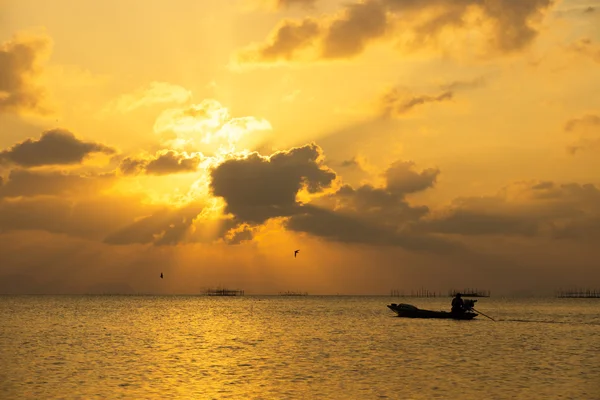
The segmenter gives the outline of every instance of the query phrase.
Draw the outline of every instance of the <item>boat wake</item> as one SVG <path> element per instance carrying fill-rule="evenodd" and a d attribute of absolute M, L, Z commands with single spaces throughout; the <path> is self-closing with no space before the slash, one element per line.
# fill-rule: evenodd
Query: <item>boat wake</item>
<path fill-rule="evenodd" d="M 580 325 L 591 325 L 600 326 L 600 322 L 584 322 L 562 321 L 558 321 L 538 320 L 534 320 L 514 319 L 497 319 L 498 322 L 508 322 L 531 323 L 536 323 L 553 324 L 557 324 Z"/>

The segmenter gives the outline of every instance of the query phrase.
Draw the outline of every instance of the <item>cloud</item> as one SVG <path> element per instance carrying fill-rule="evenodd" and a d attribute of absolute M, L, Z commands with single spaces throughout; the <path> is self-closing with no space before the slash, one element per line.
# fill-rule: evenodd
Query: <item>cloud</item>
<path fill-rule="evenodd" d="M 361 161 L 358 157 L 352 157 L 351 159 L 345 160 L 340 163 L 341 168 L 342 167 L 353 168 L 358 168 L 362 170 Z"/>
<path fill-rule="evenodd" d="M 109 187 L 114 183 L 114 178 L 112 174 L 100 175 L 77 175 L 60 172 L 43 172 L 18 169 L 10 171 L 7 179 L 0 188 L 0 198 L 28 197 L 41 196 L 69 196 L 96 195 L 100 191 Z"/>
<path fill-rule="evenodd" d="M 382 7 L 380 2 L 370 1 L 360 3 L 348 4 L 343 14 L 332 22 L 325 34 L 323 38 L 322 55 L 325 58 L 344 58 L 353 56 L 362 52 L 366 46 L 368 42 L 383 36 L 386 32 L 387 26 L 387 17 L 385 8 Z"/>
<path fill-rule="evenodd" d="M 227 108 L 214 99 L 205 99 L 201 103 L 179 108 L 167 109 L 160 114 L 154 125 L 154 132 L 162 137 L 163 145 L 172 149 L 196 151 L 200 148 L 204 153 L 225 154 L 250 148 L 262 140 L 261 135 L 271 130 L 271 125 L 267 120 L 251 116 L 241 117 L 232 117 Z"/>
<path fill-rule="evenodd" d="M 56 172 L 48 172 L 21 170 L 15 170 L 10 173 L 8 180 L 0 187 L 0 231 L 37 230 L 96 240 L 115 245 L 134 244 L 174 245 L 187 241 L 212 241 L 222 237 L 234 224 L 225 222 L 216 223 L 218 229 L 211 229 L 210 233 L 200 232 L 194 237 L 192 224 L 198 218 L 203 217 L 202 224 L 211 224 L 212 222 L 204 218 L 205 204 L 194 201 L 182 207 L 167 206 L 150 203 L 146 196 L 126 196 L 109 190 L 116 182 L 114 175 L 88 176 L 73 175 Z"/>
<path fill-rule="evenodd" d="M 289 230 L 308 233 L 312 235 L 339 242 L 359 244 L 391 246 L 398 246 L 413 251 L 445 254 L 458 251 L 465 250 L 460 244 L 451 241 L 417 233 L 404 233 L 387 226 L 374 223 L 366 219 L 333 211 L 326 209 L 307 205 L 301 207 L 298 213 L 287 220 L 284 226 Z"/>
<path fill-rule="evenodd" d="M 392 164 L 385 173 L 386 187 L 376 188 L 370 185 L 363 185 L 355 189 L 349 185 L 344 185 L 333 193 L 322 193 L 323 188 L 330 187 L 336 175 L 319 162 L 320 150 L 316 145 L 308 145 L 285 152 L 278 152 L 269 157 L 263 157 L 253 154 L 243 159 L 227 161 L 213 170 L 212 183 L 214 195 L 223 197 L 227 205 L 226 212 L 231 213 L 237 226 L 228 232 L 225 239 L 229 243 L 236 243 L 242 240 L 250 240 L 254 227 L 272 218 L 281 219 L 284 228 L 339 242 L 399 246 L 415 251 L 448 252 L 460 250 L 461 246 L 444 239 L 438 239 L 426 234 L 403 232 L 403 227 L 427 214 L 428 208 L 424 206 L 410 206 L 405 199 L 405 195 L 426 189 L 433 186 L 439 171 L 434 169 L 427 169 L 421 172 L 415 171 L 413 162 L 399 162 Z M 306 203 L 299 202 L 296 197 L 303 184 L 311 191 L 320 195 Z"/>
<path fill-rule="evenodd" d="M 126 175 L 146 174 L 151 175 L 162 175 L 193 172 L 197 171 L 199 165 L 202 160 L 202 155 L 199 153 L 192 154 L 182 153 L 172 150 L 163 150 L 156 153 L 156 155 L 146 158 L 127 157 L 122 160 L 119 166 L 120 171 Z"/>
<path fill-rule="evenodd" d="M 482 2 L 475 0 L 433 0 L 427 1 L 405 0 L 366 0 L 345 5 L 341 12 L 332 16 L 323 17 L 319 20 L 307 18 L 302 21 L 285 20 L 275 30 L 268 45 L 254 45 L 238 53 L 238 63 L 274 62 L 279 60 L 306 59 L 306 55 L 297 52 L 314 45 L 318 52 L 312 55 L 312 59 L 334 59 L 351 58 L 363 52 L 371 42 L 387 38 L 405 41 L 404 51 L 414 51 L 427 46 L 445 34 L 448 28 L 465 30 L 478 29 L 483 35 L 485 43 L 489 50 L 502 54 L 521 50 L 532 42 L 538 33 L 534 23 L 543 18 L 544 12 L 553 4 L 553 0 L 493 0 Z"/>
<path fill-rule="evenodd" d="M 564 130 L 568 132 L 575 130 L 576 128 L 585 127 L 593 127 L 600 126 L 600 116 L 592 114 L 588 114 L 579 118 L 575 118 L 571 119 L 565 123 Z"/>
<path fill-rule="evenodd" d="M 106 107 L 105 111 L 115 110 L 122 113 L 130 112 L 142 107 L 146 107 L 161 104 L 165 104 L 174 103 L 178 104 L 185 103 L 191 100 L 192 92 L 180 86 L 164 82 L 159 82 L 155 81 L 144 87 L 140 88 L 134 92 L 129 94 L 124 94 L 112 102 Z"/>
<path fill-rule="evenodd" d="M 396 161 L 383 173 L 386 183 L 384 187 L 377 187 L 367 184 L 355 188 L 345 184 L 334 193 L 324 195 L 298 210 L 289 219 L 285 226 L 289 229 L 343 242 L 388 245 L 397 245 L 413 250 L 424 250 L 428 245 L 440 251 L 450 250 L 454 246 L 443 240 L 438 240 L 418 233 L 413 235 L 404 231 L 409 224 L 422 218 L 430 211 L 427 206 L 411 206 L 404 197 L 409 194 L 422 191 L 434 186 L 439 173 L 438 169 L 426 169 L 420 172 L 416 171 L 413 162 Z"/>
<path fill-rule="evenodd" d="M 582 151 L 588 151 L 594 149 L 600 149 L 600 138 L 590 139 L 582 138 L 575 144 L 567 146 L 567 152 L 572 155 L 576 155 L 578 153 Z"/>
<path fill-rule="evenodd" d="M 578 132 L 579 138 L 576 143 L 567 146 L 567 150 L 569 153 L 574 155 L 579 152 L 593 149 L 600 148 L 600 116 L 593 114 L 588 114 L 581 117 L 571 119 L 565 123 L 564 128 L 565 132 Z"/>
<path fill-rule="evenodd" d="M 10 163 L 25 167 L 34 167 L 48 165 L 58 165 L 79 164 L 92 153 L 114 154 L 116 151 L 112 148 L 98 143 L 82 141 L 76 138 L 74 134 L 66 130 L 60 129 L 55 129 L 43 132 L 39 140 L 28 139 L 15 145 L 11 149 L 0 152 L 0 163 Z"/>
<path fill-rule="evenodd" d="M 317 193 L 330 186 L 336 177 L 335 173 L 323 164 L 321 148 L 314 143 L 303 146 L 284 151 L 277 152 L 268 157 L 253 153 L 243 158 L 227 160 L 212 170 L 210 187 L 214 196 L 222 197 L 226 203 L 225 211 L 232 214 L 238 221 L 256 224 L 262 223 L 271 218 L 292 215 L 300 204 L 296 197 L 299 191 L 304 188 L 310 193 Z"/>
<path fill-rule="evenodd" d="M 47 195 L 34 197 L 12 198 L 0 199 L 0 232 L 31 231 L 44 231 L 52 233 L 101 241 L 112 232 L 116 231 L 130 224 L 136 219 L 154 211 L 159 207 L 143 203 L 141 198 L 102 195 L 97 192 L 85 198 L 79 198 L 71 196 L 62 197 L 55 191 L 52 196 Z"/>
<path fill-rule="evenodd" d="M 596 43 L 589 38 L 582 38 L 577 41 L 571 44 L 569 48 L 572 51 L 587 57 L 600 64 L 600 44 Z"/>
<path fill-rule="evenodd" d="M 234 227 L 235 223 L 225 219 L 215 220 L 212 215 L 208 216 L 206 205 L 196 201 L 181 207 L 166 206 L 150 203 L 145 196 L 126 196 L 102 190 L 109 187 L 109 182 L 93 182 L 91 178 L 79 179 L 75 176 L 60 176 L 56 174 L 37 174 L 35 178 L 15 180 L 0 188 L 0 233 L 20 231 L 41 231 L 93 240 L 112 245 L 148 244 L 157 245 L 173 245 L 195 242 L 212 242 L 224 237 L 227 231 Z M 24 171 L 26 177 L 33 173 Z"/>
<path fill-rule="evenodd" d="M 252 226 L 248 224 L 242 224 L 238 226 L 227 231 L 224 237 L 224 241 L 229 244 L 234 245 L 240 244 L 244 242 L 251 241 L 254 235 L 254 230 Z"/>
<path fill-rule="evenodd" d="M 267 44 L 253 46 L 249 49 L 239 54 L 239 60 L 243 63 L 261 61 L 275 61 L 280 59 L 291 60 L 297 52 L 312 45 L 314 40 L 319 36 L 320 28 L 318 22 L 310 18 L 306 18 L 301 21 L 287 20 L 283 20 L 280 24 L 274 31 L 271 38 Z"/>
<path fill-rule="evenodd" d="M 308 8 L 313 8 L 317 0 L 276 0 L 277 6 L 279 8 L 290 8 L 296 6 L 297 6 Z"/>
<path fill-rule="evenodd" d="M 308 233 L 315 236 L 337 241 L 358 243 L 402 246 L 413 250 L 431 248 L 435 251 L 449 251 L 456 248 L 454 244 L 418 233 L 413 235 L 401 231 L 411 222 L 418 220 L 429 212 L 426 206 L 411 206 L 405 199 L 406 195 L 422 191 L 434 186 L 440 170 L 432 168 L 417 172 L 413 162 L 400 161 L 392 164 L 383 175 L 386 182 L 385 187 L 377 188 L 370 185 L 362 185 L 355 189 L 349 185 L 343 185 L 334 192 L 325 192 L 334 182 L 337 175 L 323 164 L 321 150 L 317 145 L 312 144 L 264 157 L 254 153 L 244 158 L 228 160 L 213 169 L 211 187 L 214 196 L 222 197 L 226 204 L 225 211 L 231 214 L 239 227 L 229 234 L 231 242 L 236 241 L 236 234 L 248 238 L 252 233 L 240 225 L 256 226 L 274 218 L 283 218 L 283 226 L 289 230 Z M 309 192 L 318 195 L 306 202 L 300 202 L 297 197 L 303 186 Z"/>
<path fill-rule="evenodd" d="M 30 36 L 21 35 L 14 37 L 10 40 L 0 44 L 0 113 L 18 112 L 31 112 L 39 114 L 47 114 L 49 110 L 44 104 L 45 96 L 44 89 L 36 84 L 36 80 L 40 75 L 42 71 L 41 65 L 48 55 L 52 44 L 50 38 L 44 35 Z"/>
<path fill-rule="evenodd" d="M 410 95 L 407 93 L 402 93 L 398 88 L 393 88 L 382 97 L 382 108 L 384 117 L 401 116 L 407 114 L 416 107 L 429 103 L 435 103 L 453 100 L 454 93 L 450 91 L 446 91 L 437 95 Z"/>
<path fill-rule="evenodd" d="M 468 80 L 458 80 L 442 85 L 441 84 L 441 89 L 445 92 L 453 92 L 459 90 L 466 90 L 479 88 L 485 85 L 487 81 L 485 77 L 481 76 L 474 79 Z"/>
<path fill-rule="evenodd" d="M 386 179 L 387 190 L 391 193 L 402 195 L 418 192 L 433 187 L 440 172 L 438 168 L 429 168 L 424 170 L 419 173 L 414 169 L 415 163 L 411 161 L 397 161 L 390 166 L 386 171 L 384 175 Z"/>
<path fill-rule="evenodd" d="M 486 84 L 486 78 L 482 76 L 468 80 L 457 80 L 442 84 L 437 87 L 438 94 L 415 94 L 408 88 L 398 86 L 391 88 L 382 94 L 380 98 L 380 102 L 381 112 L 383 117 L 402 116 L 409 113 L 415 109 L 426 104 L 445 102 L 453 100 L 457 92 L 460 92 L 480 88 Z"/>
<path fill-rule="evenodd" d="M 517 183 L 505 188 L 494 196 L 458 198 L 448 207 L 433 213 L 427 218 L 413 225 L 413 231 L 471 236 L 494 235 L 562 238 L 580 236 L 594 232 L 600 216 L 600 191 L 595 185 L 571 183 L 561 184 L 547 181 L 545 182 L 527 182 Z"/>
<path fill-rule="evenodd" d="M 105 238 L 104 242 L 108 244 L 119 245 L 124 245 L 137 243 L 142 244 L 152 243 L 156 245 L 173 245 L 182 242 L 191 229 L 193 222 L 204 209 L 203 205 L 197 204 L 192 204 L 176 209 L 164 208 L 150 215 L 139 219 L 133 223 L 117 231 L 110 234 Z"/>

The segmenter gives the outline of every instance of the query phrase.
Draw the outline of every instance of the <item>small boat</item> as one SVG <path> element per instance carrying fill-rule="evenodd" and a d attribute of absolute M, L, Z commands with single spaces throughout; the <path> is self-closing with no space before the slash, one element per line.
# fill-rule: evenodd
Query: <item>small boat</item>
<path fill-rule="evenodd" d="M 393 303 L 387 306 L 387 307 L 398 314 L 398 317 L 413 318 L 431 318 L 446 319 L 469 320 L 475 318 L 478 314 L 472 311 L 467 311 L 460 313 L 456 313 L 444 311 L 434 311 L 421 309 L 409 304 L 397 304 Z"/>

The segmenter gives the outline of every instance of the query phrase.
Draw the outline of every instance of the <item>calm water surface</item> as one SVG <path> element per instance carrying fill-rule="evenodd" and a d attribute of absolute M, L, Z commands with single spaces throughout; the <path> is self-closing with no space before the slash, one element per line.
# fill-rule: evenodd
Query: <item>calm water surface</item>
<path fill-rule="evenodd" d="M 0 296 L 0 399 L 416 399 L 600 399 L 600 299 L 478 299 L 477 308 L 498 321 L 494 322 L 480 315 L 473 321 L 399 319 L 385 306 L 392 302 L 408 302 L 419 307 L 437 310 L 449 308 L 450 298 L 424 299 L 395 299 L 387 297 L 247 297 L 217 298 L 174 296 Z"/>

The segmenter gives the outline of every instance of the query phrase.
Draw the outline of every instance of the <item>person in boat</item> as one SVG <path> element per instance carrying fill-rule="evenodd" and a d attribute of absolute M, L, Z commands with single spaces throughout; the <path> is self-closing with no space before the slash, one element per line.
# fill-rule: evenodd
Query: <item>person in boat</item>
<path fill-rule="evenodd" d="M 466 311 L 464 302 L 461 296 L 461 293 L 456 293 L 455 296 L 452 301 L 451 306 L 451 312 L 456 313 L 463 313 Z"/>

